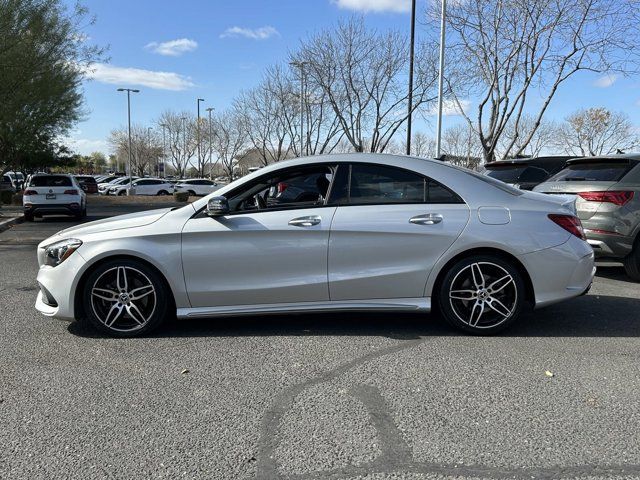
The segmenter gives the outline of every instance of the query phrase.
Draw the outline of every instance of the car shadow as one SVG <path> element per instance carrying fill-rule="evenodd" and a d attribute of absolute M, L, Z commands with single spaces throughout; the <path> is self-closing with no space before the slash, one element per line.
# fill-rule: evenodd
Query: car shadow
<path fill-rule="evenodd" d="M 426 337 L 465 335 L 450 327 L 438 314 L 399 313 L 335 312 L 280 315 L 263 315 L 171 320 L 149 337 L 221 337 L 264 336 L 378 336 L 401 340 L 410 340 Z M 609 296 L 588 295 L 567 302 L 533 311 L 525 312 L 517 323 L 499 336 L 506 337 L 640 337 L 640 299 Z M 107 338 L 83 323 L 75 322 L 68 326 L 69 333 L 83 337 Z"/>

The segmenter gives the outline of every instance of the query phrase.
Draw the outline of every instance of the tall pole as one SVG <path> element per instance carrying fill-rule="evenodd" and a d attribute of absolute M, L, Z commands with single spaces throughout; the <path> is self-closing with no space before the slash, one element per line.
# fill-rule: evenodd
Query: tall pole
<path fill-rule="evenodd" d="M 181 117 L 182 121 L 183 131 L 183 149 L 185 157 L 185 164 L 184 169 L 186 172 L 187 156 L 187 149 L 186 144 L 187 146 L 186 139 L 186 116 L 182 116 L 184 117 Z M 185 172 L 182 172 L 183 177 Z"/>
<path fill-rule="evenodd" d="M 166 124 L 163 123 L 161 124 L 163 136 L 162 151 L 162 157 L 161 161 L 159 158 L 158 167 L 158 173 L 159 177 L 166 176 L 165 175 L 165 169 L 164 167 L 166 159 Z M 160 164 L 161 162 L 163 166 L 162 171 L 162 176 L 160 174 Z"/>
<path fill-rule="evenodd" d="M 438 112 L 437 123 L 436 146 L 436 158 L 440 158 L 441 154 L 442 117 L 443 103 L 443 89 L 444 67 L 445 61 L 444 57 L 445 49 L 446 17 L 446 0 L 441 0 L 442 2 L 441 22 L 440 43 L 439 76 L 438 85 Z"/>
<path fill-rule="evenodd" d="M 210 107 L 205 110 L 208 112 L 209 130 L 209 165 L 209 177 L 211 180 L 212 176 L 212 167 L 213 169 L 212 160 L 212 113 L 213 109 L 214 108 Z"/>
<path fill-rule="evenodd" d="M 409 77 L 408 90 L 408 109 L 407 128 L 406 151 L 406 155 L 411 155 L 412 125 L 413 95 L 414 60 L 415 20 L 416 0 L 412 0 L 411 20 L 410 39 Z"/>
<path fill-rule="evenodd" d="M 151 127 L 147 127 L 147 135 L 148 149 L 149 157 L 151 157 L 151 147 L 152 149 L 151 140 L 151 132 L 153 128 Z M 150 161 L 149 163 L 151 163 Z"/>
<path fill-rule="evenodd" d="M 304 113 L 305 108 L 304 95 L 304 67 L 306 62 L 296 62 L 290 62 L 290 66 L 291 65 L 300 69 L 300 156 L 303 156 L 304 144 L 304 139 L 305 135 L 304 130 Z"/>
<path fill-rule="evenodd" d="M 129 185 L 128 190 L 131 191 L 132 181 L 132 148 L 131 125 L 131 120 L 130 97 L 131 92 L 138 93 L 141 91 L 137 89 L 122 88 L 118 88 L 117 91 L 122 92 L 127 91 L 127 102 L 128 124 L 128 158 L 129 166 L 128 164 L 129 174 Z"/>
<path fill-rule="evenodd" d="M 197 138 L 197 142 L 198 168 L 199 172 L 197 173 L 204 175 L 204 168 L 200 171 L 201 166 L 203 167 L 203 164 L 201 160 L 201 149 L 200 126 L 200 102 L 204 102 L 204 99 L 198 97 L 197 102 L 197 128 L 196 132 Z"/>

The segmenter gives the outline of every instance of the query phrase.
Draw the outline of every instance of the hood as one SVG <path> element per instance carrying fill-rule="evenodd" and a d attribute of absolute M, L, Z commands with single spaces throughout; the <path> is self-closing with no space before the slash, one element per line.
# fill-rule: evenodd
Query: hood
<path fill-rule="evenodd" d="M 151 210 L 129 214 L 121 215 L 91 222 L 86 223 L 60 231 L 56 235 L 60 236 L 71 237 L 104 232 L 148 225 L 158 220 L 170 211 L 171 207 L 162 209 Z"/>

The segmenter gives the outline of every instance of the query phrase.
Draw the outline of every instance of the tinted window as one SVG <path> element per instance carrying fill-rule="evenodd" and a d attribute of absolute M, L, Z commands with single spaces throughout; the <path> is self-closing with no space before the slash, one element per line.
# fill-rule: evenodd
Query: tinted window
<path fill-rule="evenodd" d="M 58 176 L 53 175 L 49 176 L 36 176 L 32 178 L 30 182 L 30 186 L 35 187 L 63 187 L 72 186 L 72 182 L 70 177 L 64 176 Z"/>
<path fill-rule="evenodd" d="M 89 184 L 95 184 L 96 182 L 95 178 L 93 177 L 79 177 L 77 176 L 76 178 L 79 182 Z"/>
<path fill-rule="evenodd" d="M 571 165 L 549 179 L 550 182 L 587 181 L 619 181 L 629 170 L 631 166 L 627 163 L 593 163 L 579 163 Z"/>
<path fill-rule="evenodd" d="M 527 167 L 522 173 L 519 178 L 519 182 L 541 183 L 549 176 L 548 172 L 543 169 L 536 167 Z"/>
<path fill-rule="evenodd" d="M 512 166 L 506 167 L 495 167 L 488 170 L 487 175 L 493 178 L 497 179 L 506 183 L 517 183 L 520 176 L 525 170 L 526 167 L 522 166 Z"/>

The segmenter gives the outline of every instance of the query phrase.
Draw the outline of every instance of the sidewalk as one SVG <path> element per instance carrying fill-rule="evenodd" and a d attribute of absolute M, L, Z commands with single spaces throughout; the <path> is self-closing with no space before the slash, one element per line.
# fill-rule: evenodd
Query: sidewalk
<path fill-rule="evenodd" d="M 16 224 L 20 223 L 24 220 L 23 211 L 23 207 L 14 205 L 2 205 L 0 208 L 0 232 L 6 230 Z"/>

